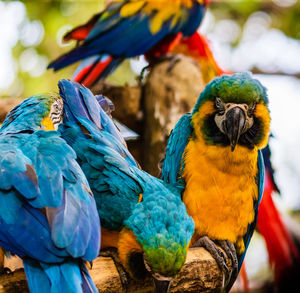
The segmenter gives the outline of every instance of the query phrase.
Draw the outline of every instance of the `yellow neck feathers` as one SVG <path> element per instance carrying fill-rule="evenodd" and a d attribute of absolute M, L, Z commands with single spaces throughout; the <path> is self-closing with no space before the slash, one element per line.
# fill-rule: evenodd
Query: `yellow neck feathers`
<path fill-rule="evenodd" d="M 253 201 L 258 198 L 258 188 L 256 184 L 256 177 L 258 172 L 257 161 L 258 152 L 256 147 L 253 150 L 237 145 L 235 150 L 231 153 L 230 146 L 224 147 L 211 145 L 207 145 L 203 139 L 200 131 L 201 125 L 200 123 L 206 115 L 213 112 L 213 103 L 207 102 L 193 118 L 194 125 L 198 125 L 195 129 L 196 139 L 189 142 L 185 151 L 183 177 L 186 183 L 186 188 L 183 194 L 183 200 L 187 208 L 188 213 L 192 216 L 195 222 L 195 232 L 193 241 L 197 240 L 200 236 L 206 235 L 213 239 L 228 240 L 237 244 L 240 254 L 244 249 L 244 245 L 242 239 L 247 230 L 248 226 L 254 219 L 255 213 L 253 207 Z"/>

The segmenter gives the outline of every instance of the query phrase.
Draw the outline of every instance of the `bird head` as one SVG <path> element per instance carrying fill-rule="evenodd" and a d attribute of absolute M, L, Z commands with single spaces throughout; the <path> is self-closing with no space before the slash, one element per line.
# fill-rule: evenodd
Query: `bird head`
<path fill-rule="evenodd" d="M 233 152 L 237 145 L 243 146 L 252 149 L 256 148 L 260 149 L 266 146 L 269 137 L 270 117 L 268 107 L 268 100 L 266 90 L 259 81 L 251 77 L 250 73 L 237 73 L 232 75 L 225 75 L 215 79 L 209 83 L 201 94 L 193 111 L 192 124 L 195 131 L 196 138 L 204 140 L 206 144 L 210 145 L 229 146 Z"/>
<path fill-rule="evenodd" d="M 126 230 L 121 233 L 118 247 L 120 258 L 122 262 L 134 278 L 144 279 L 147 275 L 152 277 L 157 292 L 167 292 L 170 284 L 172 280 L 181 269 L 185 261 L 188 247 L 190 241 L 194 231 L 194 223 L 191 217 L 188 216 L 184 205 L 181 200 L 180 194 L 175 194 L 169 191 L 158 190 L 151 193 L 144 189 L 143 199 L 136 207 L 129 219 L 125 222 Z"/>
<path fill-rule="evenodd" d="M 48 95 L 46 99 L 45 98 L 45 103 L 47 107 L 48 111 L 46 115 L 43 119 L 41 123 L 41 128 L 44 130 L 57 130 L 59 125 L 62 123 L 63 119 L 63 99 L 58 95 Z"/>
<path fill-rule="evenodd" d="M 47 94 L 36 95 L 26 99 L 10 111 L 5 120 L 2 127 L 2 131 L 10 132 L 14 132 L 24 130 L 35 130 L 39 129 L 48 130 L 57 130 L 58 126 L 62 121 L 63 117 L 63 102 L 61 98 L 58 94 L 51 93 Z"/>

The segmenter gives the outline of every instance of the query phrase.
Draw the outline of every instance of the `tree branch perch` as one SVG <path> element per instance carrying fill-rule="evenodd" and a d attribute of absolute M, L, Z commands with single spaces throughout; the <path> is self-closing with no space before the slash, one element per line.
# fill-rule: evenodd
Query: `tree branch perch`
<path fill-rule="evenodd" d="M 221 288 L 223 276 L 212 256 L 203 248 L 190 248 L 188 252 L 187 259 L 185 264 L 181 271 L 173 281 L 170 290 L 171 293 L 180 292 L 219 292 Z M 121 282 L 119 276 L 112 259 L 109 257 L 98 257 L 93 263 L 93 267 L 89 271 L 99 291 L 103 293 L 109 293 L 126 292 L 122 288 Z M 0 276 L 0 293 L 10 293 L 29 292 L 28 289 L 25 275 L 23 269 L 17 269 L 10 274 Z M 130 281 L 128 293 L 135 292 L 144 293 L 153 292 L 154 288 L 151 280 L 150 279 L 143 282 Z M 16 257 L 6 260 L 6 266 L 12 268 L 16 266 Z M 230 267 L 230 260 L 228 260 L 228 266 Z"/>

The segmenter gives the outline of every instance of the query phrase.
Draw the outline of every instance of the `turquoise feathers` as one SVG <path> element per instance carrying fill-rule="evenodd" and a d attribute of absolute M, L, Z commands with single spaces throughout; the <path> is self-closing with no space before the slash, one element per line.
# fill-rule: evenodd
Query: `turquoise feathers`
<path fill-rule="evenodd" d="M 242 73 L 238 73 L 230 75 L 224 75 L 219 78 L 213 79 L 205 88 L 198 99 L 196 104 L 193 110 L 193 114 L 198 111 L 201 106 L 206 101 L 214 101 L 216 97 L 221 98 L 223 102 L 227 102 L 246 103 L 246 104 L 251 103 L 255 100 L 257 102 L 262 102 L 267 105 L 268 103 L 268 99 L 266 89 L 259 81 L 254 79 L 249 73 L 246 72 Z"/>
<path fill-rule="evenodd" d="M 178 122 L 170 135 L 162 168 L 162 179 L 166 182 L 179 185 L 183 187 L 182 197 L 189 213 L 193 215 L 195 222 L 195 234 L 199 239 L 204 236 L 211 237 L 208 227 L 214 227 L 211 233 L 213 241 L 228 240 L 218 229 L 218 223 L 213 220 L 218 217 L 213 214 L 220 211 L 217 207 L 223 207 L 224 213 L 231 206 L 237 205 L 241 207 L 233 221 L 240 225 L 241 219 L 245 219 L 241 229 L 247 233 L 236 234 L 236 239 L 243 239 L 235 242 L 235 248 L 237 252 L 237 272 L 240 268 L 256 224 L 258 208 L 263 192 L 264 170 L 263 160 L 260 149 L 266 145 L 268 140 L 270 119 L 268 107 L 268 99 L 266 91 L 260 82 L 247 73 L 238 73 L 231 75 L 224 75 L 211 81 L 205 88 L 198 99 L 192 113 L 185 114 Z M 201 216 L 204 212 L 212 218 L 206 222 Z M 228 236 L 232 233 L 234 227 L 226 227 L 226 232 Z M 253 217 L 246 221 L 248 212 L 253 213 Z M 233 283 L 234 277 L 227 285 L 228 291 Z M 230 181 L 231 185 L 226 186 L 226 180 Z M 249 182 L 247 187 L 240 182 Z M 250 211 L 244 212 L 243 207 L 250 209 Z M 214 198 L 213 203 L 208 200 Z M 212 183 L 215 188 L 210 188 Z M 201 234 L 204 229 L 205 235 Z M 215 204 L 217 197 L 219 201 Z M 239 217 L 239 221 L 234 220 Z"/>
<path fill-rule="evenodd" d="M 63 137 L 77 153 L 79 164 L 86 175 L 95 196 L 102 226 L 110 230 L 119 231 L 125 227 L 132 231 L 142 249 L 144 259 L 148 264 L 152 274 L 157 273 L 166 277 L 169 276 L 173 277 L 181 268 L 185 260 L 188 245 L 193 234 L 194 224 L 191 218 L 187 215 L 185 207 L 181 201 L 180 190 L 140 170 L 137 164 L 122 142 L 117 137 L 113 136 L 108 123 L 106 115 L 96 102 L 95 98 L 90 91 L 74 82 L 68 81 L 59 82 L 60 93 L 66 105 L 72 98 L 78 109 L 65 107 L 65 123 L 59 127 Z M 94 102 L 93 113 L 88 110 L 91 104 L 87 105 L 86 100 Z M 101 117 L 100 124 L 92 123 Z M 139 194 L 142 194 L 142 200 L 139 204 Z M 144 262 L 135 265 L 142 265 L 145 271 Z"/>
<path fill-rule="evenodd" d="M 8 115 L 0 131 L 0 246 L 22 258 L 29 287 L 31 292 L 98 292 L 91 279 L 83 261 L 92 261 L 99 254 L 100 238 L 100 223 L 94 200 L 87 181 L 76 160 L 76 154 L 59 135 L 58 131 L 44 131 L 41 124 L 44 118 L 49 116 L 52 104 L 61 97 L 54 95 L 42 95 L 29 98 L 13 109 Z"/>

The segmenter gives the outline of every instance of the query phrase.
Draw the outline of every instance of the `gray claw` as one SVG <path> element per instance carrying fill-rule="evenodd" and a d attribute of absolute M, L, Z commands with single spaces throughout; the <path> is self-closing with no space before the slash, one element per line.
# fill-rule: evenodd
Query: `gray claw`
<path fill-rule="evenodd" d="M 226 257 L 225 255 L 216 245 L 209 237 L 205 236 L 203 236 L 194 243 L 192 247 L 203 247 L 208 251 L 209 251 L 217 263 L 217 264 L 221 271 L 225 272 L 226 275 L 229 274 L 229 269 L 226 263 Z"/>

